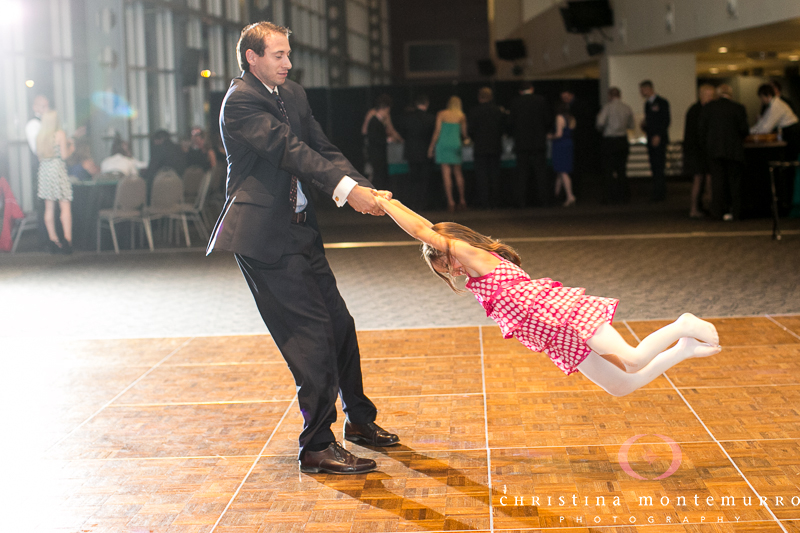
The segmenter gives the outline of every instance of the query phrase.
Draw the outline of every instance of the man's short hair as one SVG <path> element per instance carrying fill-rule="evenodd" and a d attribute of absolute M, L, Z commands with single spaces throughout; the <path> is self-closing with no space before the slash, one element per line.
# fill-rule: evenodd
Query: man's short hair
<path fill-rule="evenodd" d="M 608 96 L 611 98 L 621 98 L 621 92 L 619 88 L 617 87 L 612 87 L 608 89 Z"/>
<path fill-rule="evenodd" d="M 378 109 L 391 108 L 393 102 L 391 98 L 388 94 L 383 93 L 376 98 L 375 103 L 375 108 Z"/>
<path fill-rule="evenodd" d="M 416 96 L 414 100 L 414 103 L 416 106 L 429 105 L 430 102 L 427 94 L 421 93 Z"/>
<path fill-rule="evenodd" d="M 720 84 L 716 89 L 717 94 L 721 96 L 725 96 L 731 98 L 733 97 L 733 88 L 728 84 Z"/>
<path fill-rule="evenodd" d="M 275 33 L 284 35 L 288 38 L 292 31 L 287 28 L 265 21 L 261 21 L 250 25 L 244 28 L 241 33 L 240 38 L 237 44 L 237 59 L 241 70 L 249 73 L 250 67 L 246 57 L 246 52 L 248 49 L 253 50 L 256 55 L 260 57 L 264 55 L 266 48 L 266 44 L 265 40 L 268 35 Z"/>
<path fill-rule="evenodd" d="M 652 89 L 654 86 L 652 81 L 650 80 L 645 80 L 639 83 L 640 88 L 644 87 L 648 87 Z"/>
<path fill-rule="evenodd" d="M 478 101 L 482 103 L 491 101 L 493 98 L 493 93 L 491 87 L 481 87 L 478 92 Z"/>
<path fill-rule="evenodd" d="M 760 85 L 757 91 L 757 95 L 760 97 L 763 96 L 767 96 L 771 98 L 775 97 L 776 93 L 774 87 L 768 83 Z"/>

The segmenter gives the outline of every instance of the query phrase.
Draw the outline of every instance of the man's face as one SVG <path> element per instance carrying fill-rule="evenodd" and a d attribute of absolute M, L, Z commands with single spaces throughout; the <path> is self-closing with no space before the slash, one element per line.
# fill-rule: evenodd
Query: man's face
<path fill-rule="evenodd" d="M 37 96 L 34 100 L 32 107 L 34 112 L 35 116 L 40 117 L 49 110 L 49 103 L 48 99 L 42 96 Z"/>
<path fill-rule="evenodd" d="M 760 99 L 763 105 L 768 105 L 771 103 L 772 99 L 772 97 L 768 95 L 759 95 L 759 99 Z"/>
<path fill-rule="evenodd" d="M 654 93 L 654 89 L 651 87 L 646 85 L 640 87 L 640 93 L 643 98 L 650 98 Z"/>
<path fill-rule="evenodd" d="M 563 91 L 560 96 L 562 101 L 562 102 L 567 104 L 571 104 L 574 99 L 574 94 L 568 91 Z"/>
<path fill-rule="evenodd" d="M 276 33 L 271 33 L 265 37 L 266 48 L 263 56 L 258 56 L 251 50 L 247 50 L 246 55 L 250 67 L 250 71 L 263 83 L 273 88 L 284 84 L 289 71 L 293 67 L 289 58 L 291 50 L 288 39 L 284 34 Z"/>

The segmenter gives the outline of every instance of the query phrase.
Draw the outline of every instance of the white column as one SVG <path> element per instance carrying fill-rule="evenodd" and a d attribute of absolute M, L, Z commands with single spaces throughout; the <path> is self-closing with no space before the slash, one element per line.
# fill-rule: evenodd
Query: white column
<path fill-rule="evenodd" d="M 644 117 L 644 102 L 639 92 L 639 83 L 646 79 L 652 80 L 656 93 L 669 101 L 671 114 L 670 142 L 682 141 L 686 111 L 696 100 L 696 58 L 694 54 L 644 54 L 642 55 L 629 55 L 607 56 L 602 59 L 600 66 L 601 75 L 600 92 L 600 102 L 607 102 L 607 88 L 616 86 L 621 90 L 623 102 L 631 106 L 635 114 L 637 126 L 637 136 L 644 135 L 638 128 L 641 121 Z"/>

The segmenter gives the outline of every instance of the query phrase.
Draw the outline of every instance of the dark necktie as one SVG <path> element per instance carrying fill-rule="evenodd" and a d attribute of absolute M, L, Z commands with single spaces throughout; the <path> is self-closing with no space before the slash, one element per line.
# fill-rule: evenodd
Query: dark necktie
<path fill-rule="evenodd" d="M 292 175 L 292 178 L 290 190 L 290 202 L 293 212 L 296 208 L 297 200 L 297 180 L 296 176 Z M 275 97 L 278 106 L 282 116 L 285 123 L 290 126 L 288 115 L 283 101 L 276 88 L 273 94 Z"/>

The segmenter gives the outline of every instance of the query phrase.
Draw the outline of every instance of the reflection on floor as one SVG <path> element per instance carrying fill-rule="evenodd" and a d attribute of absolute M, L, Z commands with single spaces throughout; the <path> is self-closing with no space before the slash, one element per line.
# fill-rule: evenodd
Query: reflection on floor
<path fill-rule="evenodd" d="M 503 340 L 495 326 L 360 332 L 366 389 L 380 409 L 379 424 L 400 434 L 403 445 L 383 450 L 346 445 L 380 464 L 377 472 L 355 476 L 300 475 L 295 441 L 302 424 L 289 371 L 268 336 L 209 337 L 126 340 L 10 340 L 7 347 L 25 357 L 14 358 L 2 388 L 17 408 L 9 416 L 14 438 L 7 446 L 4 503 L 12 505 L 4 531 L 79 532 L 209 532 L 602 531 L 629 532 L 800 531 L 800 316 L 765 316 L 754 318 L 713 319 L 725 349 L 715 357 L 684 362 L 639 391 L 621 399 L 609 396 L 578 374 L 566 378 L 544 355 L 528 352 L 514 340 Z M 621 321 L 616 327 L 631 343 L 664 324 L 654 321 Z"/>

